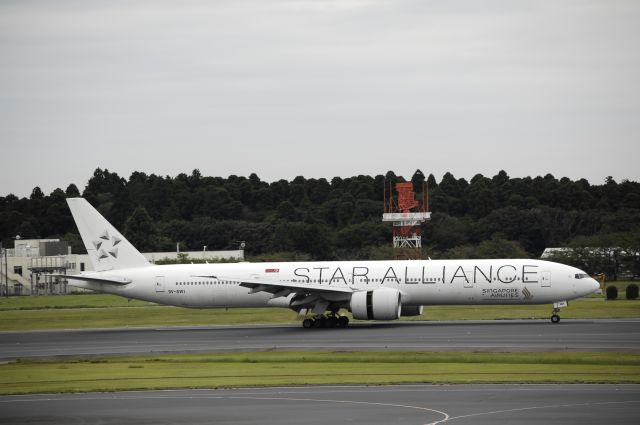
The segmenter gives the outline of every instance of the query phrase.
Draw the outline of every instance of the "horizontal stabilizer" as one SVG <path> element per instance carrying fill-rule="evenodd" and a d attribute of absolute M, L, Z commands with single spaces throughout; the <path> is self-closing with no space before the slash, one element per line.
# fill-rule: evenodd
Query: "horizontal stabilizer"
<path fill-rule="evenodd" d="M 119 285 L 124 285 L 128 284 L 132 282 L 131 280 L 120 276 L 110 276 L 100 275 L 101 276 L 84 275 L 80 274 L 78 275 L 52 274 L 49 276 L 63 278 L 71 280 L 78 280 L 92 282 L 108 284 Z"/>

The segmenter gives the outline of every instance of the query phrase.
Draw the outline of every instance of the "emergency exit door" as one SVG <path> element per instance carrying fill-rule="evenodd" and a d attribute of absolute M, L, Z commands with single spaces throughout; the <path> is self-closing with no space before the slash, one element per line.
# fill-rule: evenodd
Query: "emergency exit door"
<path fill-rule="evenodd" d="M 542 271 L 541 274 L 541 286 L 544 287 L 549 287 L 551 286 L 550 279 L 550 272 L 548 271 Z"/>
<path fill-rule="evenodd" d="M 155 286 L 156 292 L 163 292 L 165 291 L 165 287 L 164 276 L 156 276 L 156 282 Z"/>

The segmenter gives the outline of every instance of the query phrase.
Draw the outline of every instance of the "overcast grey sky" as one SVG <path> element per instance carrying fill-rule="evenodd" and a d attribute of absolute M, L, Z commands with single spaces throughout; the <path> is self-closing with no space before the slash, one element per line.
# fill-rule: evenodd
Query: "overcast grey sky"
<path fill-rule="evenodd" d="M 0 197 L 11 192 L 26 197 L 37 184 L 46 193 L 74 182 L 81 190 L 96 167 L 107 168 L 127 178 L 135 170 L 171 176 L 197 168 L 205 175 L 223 176 L 256 173 L 264 180 L 382 174 L 389 170 L 408 177 L 417 167 L 439 179 L 446 171 L 467 179 L 478 173 L 491 176 L 503 168 L 513 177 L 551 173 L 557 177 L 586 178 L 598 185 L 605 178 L 640 180 L 640 1 L 605 0 L 437 0 L 260 0 L 176 1 L 19 0 L 0 2 Z"/>

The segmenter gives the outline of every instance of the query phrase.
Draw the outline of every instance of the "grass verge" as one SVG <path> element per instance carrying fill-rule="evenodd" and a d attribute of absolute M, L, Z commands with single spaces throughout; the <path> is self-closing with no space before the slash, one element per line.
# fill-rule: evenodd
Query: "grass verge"
<path fill-rule="evenodd" d="M 11 331 L 119 327 L 221 325 L 271 323 L 294 323 L 300 320 L 295 313 L 287 309 L 271 308 L 204 309 L 200 310 L 157 305 L 153 303 L 125 299 L 117 296 L 101 294 L 79 295 L 0 298 L 0 331 Z M 402 320 L 477 320 L 500 319 L 549 319 L 551 311 L 551 305 L 532 305 L 504 306 L 426 306 L 423 315 Z M 563 319 L 580 318 L 640 318 L 640 300 L 626 300 L 606 301 L 601 298 L 588 298 L 569 302 L 570 306 L 562 310 L 561 315 Z"/>
<path fill-rule="evenodd" d="M 20 394 L 54 392 L 81 392 L 181 388 L 207 388 L 330 384 L 370 384 L 374 385 L 414 383 L 640 383 L 640 355 L 627 353 L 537 353 L 381 352 L 259 352 L 252 353 L 143 356 L 44 361 L 20 361 L 0 365 L 0 393 L 5 394 Z"/>

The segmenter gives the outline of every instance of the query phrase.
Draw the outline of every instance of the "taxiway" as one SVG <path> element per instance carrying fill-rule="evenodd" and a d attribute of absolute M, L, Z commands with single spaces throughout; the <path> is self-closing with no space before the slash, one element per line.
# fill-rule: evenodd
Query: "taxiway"
<path fill-rule="evenodd" d="M 0 423 L 25 424 L 127 423 L 132 424 L 292 424 L 365 423 L 370 425 L 477 424 L 515 423 L 522 424 L 556 423 L 585 425 L 606 423 L 636 424 L 640 413 L 640 385 L 407 385 L 378 387 L 350 386 L 207 390 L 146 391 L 139 392 L 12 396 L 0 397 Z"/>

